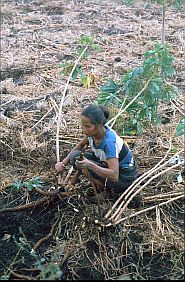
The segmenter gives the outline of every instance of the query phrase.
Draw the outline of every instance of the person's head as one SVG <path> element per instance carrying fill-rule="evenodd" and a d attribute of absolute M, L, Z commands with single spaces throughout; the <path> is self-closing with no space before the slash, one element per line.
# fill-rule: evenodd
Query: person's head
<path fill-rule="evenodd" d="M 93 136 L 97 134 L 103 128 L 109 117 L 109 112 L 105 107 L 96 105 L 90 105 L 83 110 L 81 114 L 82 120 L 81 118 L 83 132 L 87 135 L 85 136 Z"/>

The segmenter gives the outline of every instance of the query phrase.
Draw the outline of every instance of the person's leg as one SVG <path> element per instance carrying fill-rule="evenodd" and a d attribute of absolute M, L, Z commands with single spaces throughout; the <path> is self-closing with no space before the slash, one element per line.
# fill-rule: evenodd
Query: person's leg
<path fill-rule="evenodd" d="M 84 157 L 90 160 L 98 165 L 106 167 L 106 165 L 105 164 L 100 162 L 100 161 L 95 155 L 92 151 L 87 151 L 83 152 L 79 150 L 74 150 L 70 155 L 70 164 L 73 165 L 73 166 L 76 171 L 71 181 L 71 185 L 75 185 L 82 172 L 84 176 L 86 176 L 91 181 L 98 187 L 101 189 L 105 186 L 101 183 L 105 183 L 105 179 L 99 176 L 92 171 L 90 170 L 82 170 L 82 171 L 77 169 L 75 163 L 77 158 L 83 153 Z"/>
<path fill-rule="evenodd" d="M 74 187 L 75 185 L 76 184 L 81 173 L 81 171 L 79 171 L 76 167 L 75 163 L 78 156 L 79 157 L 82 153 L 82 151 L 78 150 L 74 150 L 76 151 L 71 152 L 70 157 L 70 163 L 76 171 L 75 172 L 71 180 L 71 183 Z"/>
<path fill-rule="evenodd" d="M 116 182 L 114 182 L 107 180 L 106 185 L 106 190 L 109 196 L 114 199 L 118 198 L 132 183 L 134 181 L 123 181 L 120 179 Z"/>
<path fill-rule="evenodd" d="M 126 191 L 129 186 L 133 183 L 133 179 L 132 181 L 122 181 L 120 178 L 118 182 L 115 182 L 107 181 L 106 186 L 106 190 L 109 197 L 111 199 L 114 201 L 118 199 L 124 191 Z M 136 195 L 128 205 L 128 208 L 138 208 L 142 206 L 142 197 L 140 195 Z M 133 193 L 130 195 L 131 196 Z"/>
<path fill-rule="evenodd" d="M 89 180 L 94 183 L 97 189 L 97 192 L 102 192 L 105 188 L 105 178 L 104 181 L 100 181 L 99 179 L 95 178 L 90 175 L 89 176 Z"/>
<path fill-rule="evenodd" d="M 76 166 L 75 163 L 77 158 L 83 153 L 84 157 L 88 159 L 89 160 L 93 161 L 94 162 L 98 162 L 96 163 L 100 162 L 99 160 L 92 151 L 87 151 L 83 152 L 79 150 L 74 150 L 76 151 L 71 152 L 70 157 L 70 164 L 73 165 L 73 166 L 76 170 Z"/>
<path fill-rule="evenodd" d="M 74 168 L 75 169 L 76 169 L 76 165 L 75 164 L 77 157 L 79 157 L 82 153 L 82 151 L 78 150 L 74 150 L 76 151 L 71 152 L 70 157 L 70 163 Z"/>

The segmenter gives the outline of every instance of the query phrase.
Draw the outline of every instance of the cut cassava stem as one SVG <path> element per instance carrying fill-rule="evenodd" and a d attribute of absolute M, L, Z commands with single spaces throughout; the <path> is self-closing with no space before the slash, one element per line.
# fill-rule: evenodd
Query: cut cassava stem
<path fill-rule="evenodd" d="M 64 196 L 68 196 L 72 194 L 72 192 L 60 192 L 60 190 L 50 192 L 48 191 L 43 191 L 39 189 L 35 189 L 39 194 L 44 195 L 46 196 L 36 201 L 30 202 L 32 203 L 17 206 L 9 208 L 4 208 L 0 210 L 0 213 L 7 212 L 14 212 L 21 211 L 26 209 L 38 207 L 38 206 L 42 205 L 47 202 L 48 203 L 52 202 L 56 197 L 57 195 L 60 198 Z"/>
<path fill-rule="evenodd" d="M 120 203 L 119 210 L 124 204 L 124 207 L 128 205 L 128 204 L 132 199 L 134 195 L 136 195 L 137 192 L 138 194 L 141 189 L 140 187 L 134 194 L 133 193 L 130 199 L 128 199 L 131 194 L 136 188 L 137 187 L 141 184 L 142 181 L 150 176 L 155 172 L 156 172 L 160 169 L 161 169 L 165 166 L 171 161 L 169 160 L 167 161 L 163 164 L 159 166 L 154 170 L 152 172 L 148 173 L 147 177 L 146 177 L 141 180 L 135 185 L 132 188 L 132 190 L 130 186 L 130 190 L 125 196 L 124 200 L 121 205 Z M 149 179 L 142 187 L 141 185 L 142 189 L 154 179 L 158 176 L 164 173 L 166 170 L 163 171 L 161 172 Z M 115 211 L 114 215 L 112 215 L 111 219 L 116 216 L 116 212 Z M 117 208 L 117 212 L 118 214 L 118 210 Z M 170 170 L 171 168 L 171 167 L 169 168 Z M 124 203 L 128 202 L 127 203 L 127 204 Z M 168 169 L 167 170 L 168 171 Z"/>
<path fill-rule="evenodd" d="M 114 215 L 113 214 L 112 219 L 114 222 L 118 222 L 117 221 L 121 215 L 128 205 L 137 194 L 145 187 L 154 179 L 163 174 L 181 165 L 182 164 L 183 164 L 183 162 L 178 164 L 173 165 L 173 166 L 168 168 L 163 171 L 160 172 L 156 175 L 152 177 L 142 186 L 129 198 L 122 208 L 118 208 L 118 212 L 119 211 L 116 216 Z"/>
<path fill-rule="evenodd" d="M 155 195 L 144 197 L 144 201 L 150 202 L 151 201 L 160 201 L 164 199 L 165 198 L 172 198 L 170 197 L 175 196 L 182 195 L 183 193 L 183 191 L 178 191 L 180 192 L 167 193 L 163 194 Z"/>
<path fill-rule="evenodd" d="M 41 205 L 48 201 L 48 197 L 44 197 L 36 201 L 34 201 L 28 204 L 20 205 L 15 207 L 9 208 L 4 208 L 0 210 L 0 213 L 5 212 L 11 211 L 9 212 L 19 211 L 30 208 L 36 207 Z M 49 201 L 52 201 L 54 198 L 55 197 L 51 198 L 50 197 Z"/>
<path fill-rule="evenodd" d="M 57 220 L 52 226 L 50 231 L 48 235 L 38 240 L 34 246 L 33 245 L 32 251 L 36 251 L 41 244 L 45 241 L 49 239 L 49 238 L 53 236 L 55 228 L 59 220 L 58 218 Z"/>
<path fill-rule="evenodd" d="M 70 167 L 72 168 L 70 168 L 68 173 L 63 183 L 63 185 L 67 185 L 68 182 L 73 170 L 73 166 Z"/>
<path fill-rule="evenodd" d="M 61 119 L 62 113 L 62 109 L 65 96 L 67 89 L 68 86 L 74 71 L 83 55 L 87 49 L 89 47 L 87 46 L 86 46 L 83 51 L 78 58 L 75 63 L 68 78 L 67 82 L 64 89 L 61 100 L 59 110 L 57 124 L 56 141 L 56 150 L 57 162 L 61 161 L 60 160 L 59 147 L 59 134 Z"/>
<path fill-rule="evenodd" d="M 136 180 L 120 197 L 117 202 L 112 208 L 106 215 L 106 219 L 110 213 L 114 211 L 112 210 L 117 207 L 116 206 L 118 203 L 124 196 L 124 200 L 121 202 L 117 208 L 117 209 L 111 217 L 110 219 L 116 218 L 116 216 L 122 208 L 124 205 L 128 205 L 128 204 L 132 199 L 133 197 L 129 199 L 128 199 L 131 194 L 141 183 L 155 172 L 167 165 L 170 162 L 171 158 L 167 161 L 164 164 L 160 165 L 162 161 L 164 161 L 169 151 L 168 151 L 163 159 L 153 168 L 144 174 L 142 178 L 142 176 L 137 179 Z M 149 182 L 150 184 L 151 180 L 156 178 L 157 177 L 153 177 L 149 179 L 142 187 L 145 187 Z M 182 151 L 180 151 L 173 156 L 173 158 L 181 152 Z M 142 189 L 140 188 L 139 189 L 136 193 L 132 194 L 135 195 Z M 156 175 L 158 176 L 161 174 L 159 173 Z M 164 172 L 163 170 L 162 174 Z"/>
<path fill-rule="evenodd" d="M 105 218 L 108 218 L 109 216 L 118 205 L 124 197 L 131 189 L 133 187 L 139 183 L 140 183 L 145 179 L 147 178 L 150 173 L 154 170 L 167 158 L 168 154 L 171 150 L 171 147 L 172 145 L 170 141 L 170 145 L 168 150 L 163 158 L 151 169 L 143 174 L 132 183 L 131 186 L 130 185 L 124 193 L 122 193 L 122 194 L 115 203 L 112 207 L 107 213 L 105 216 Z"/>
<path fill-rule="evenodd" d="M 13 271 L 11 271 L 11 275 L 12 275 L 17 278 L 19 278 L 16 280 L 37 280 L 36 277 L 30 277 L 26 275 L 22 275 L 17 273 Z"/>
<path fill-rule="evenodd" d="M 74 71 L 83 55 L 87 49 L 89 47 L 87 46 L 86 46 L 76 61 L 71 72 L 69 76 L 63 92 L 60 104 L 57 123 L 56 141 L 56 154 L 57 162 L 60 162 L 60 158 L 59 145 L 59 140 L 60 126 L 62 113 L 62 109 L 65 96 L 67 89 L 68 86 Z M 58 181 L 59 185 L 62 181 L 61 180 L 61 176 L 59 173 Z"/>
<path fill-rule="evenodd" d="M 116 225 L 128 219 L 139 215 L 148 211 L 157 208 L 155 207 L 160 207 L 167 204 L 177 200 L 185 197 L 185 196 L 183 193 L 182 195 L 175 197 L 174 197 L 169 200 L 153 206 L 142 210 L 128 216 L 120 219 L 115 222 L 114 221 L 114 225 Z M 106 225 L 109 226 L 110 226 L 110 224 Z"/>

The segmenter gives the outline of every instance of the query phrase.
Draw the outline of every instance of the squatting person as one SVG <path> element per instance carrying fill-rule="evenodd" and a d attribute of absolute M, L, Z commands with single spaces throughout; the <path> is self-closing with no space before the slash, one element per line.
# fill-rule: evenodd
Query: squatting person
<path fill-rule="evenodd" d="M 116 132 L 106 125 L 107 120 L 109 117 L 109 112 L 106 108 L 96 105 L 91 105 L 82 110 L 81 117 L 82 129 L 85 136 L 72 150 L 62 162 L 56 163 L 55 167 L 58 172 L 62 172 L 65 168 L 69 161 L 77 171 L 75 179 L 72 180 L 74 185 L 80 173 L 90 176 L 91 181 L 99 188 L 105 190 L 108 195 L 116 198 L 128 188 L 137 177 L 137 170 L 135 160 L 132 152 L 124 141 Z M 79 160 L 79 155 L 80 157 L 83 151 L 83 159 Z M 90 146 L 90 150 L 86 149 Z"/>

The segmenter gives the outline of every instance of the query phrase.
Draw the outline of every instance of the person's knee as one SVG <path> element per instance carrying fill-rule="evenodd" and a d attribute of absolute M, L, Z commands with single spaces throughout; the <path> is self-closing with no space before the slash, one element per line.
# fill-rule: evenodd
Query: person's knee
<path fill-rule="evenodd" d="M 76 167 L 75 164 L 77 156 L 78 157 L 81 155 L 82 151 L 78 150 L 74 150 L 76 151 L 71 152 L 70 157 L 70 164 L 74 166 L 72 167 Z"/>
<path fill-rule="evenodd" d="M 84 157 L 88 159 L 89 160 L 94 161 L 98 160 L 98 159 L 92 151 L 85 151 L 84 153 Z"/>

